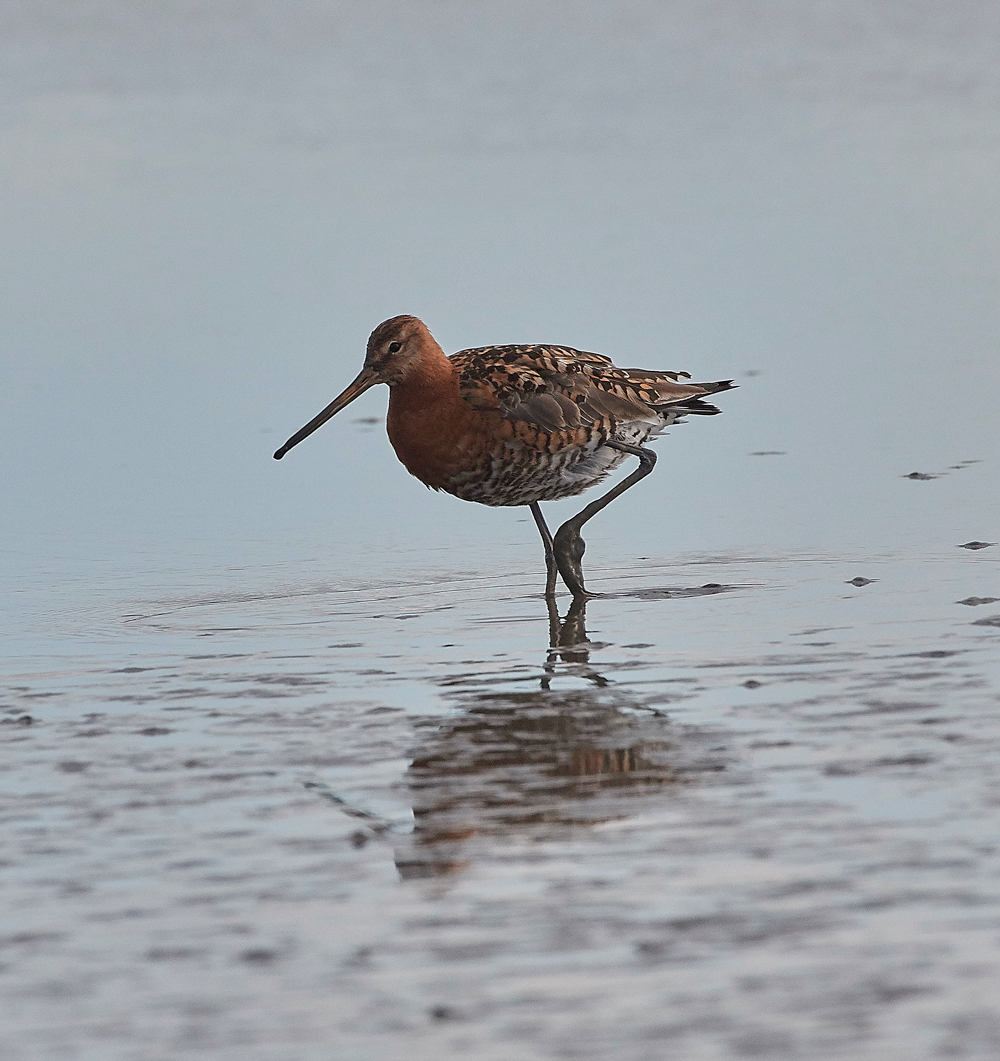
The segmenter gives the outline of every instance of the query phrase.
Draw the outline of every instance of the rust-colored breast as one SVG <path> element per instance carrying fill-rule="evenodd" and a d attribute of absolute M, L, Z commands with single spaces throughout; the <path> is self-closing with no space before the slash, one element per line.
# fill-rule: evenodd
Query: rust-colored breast
<path fill-rule="evenodd" d="M 456 474 L 471 471 L 482 462 L 489 436 L 483 416 L 467 405 L 460 396 L 455 376 L 424 387 L 419 382 L 402 384 L 391 389 L 387 425 L 390 441 L 398 457 L 410 473 L 427 485 L 436 489 L 447 489 L 448 483 Z"/>

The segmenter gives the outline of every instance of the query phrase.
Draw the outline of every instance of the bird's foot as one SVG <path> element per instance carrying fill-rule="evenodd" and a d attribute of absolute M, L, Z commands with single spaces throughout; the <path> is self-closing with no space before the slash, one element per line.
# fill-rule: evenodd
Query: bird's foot
<path fill-rule="evenodd" d="M 582 564 L 582 560 L 586 546 L 579 530 L 571 520 L 561 526 L 556 533 L 553 540 L 553 551 L 558 572 L 567 586 L 576 598 L 585 598 L 591 596 L 585 588 Z"/>

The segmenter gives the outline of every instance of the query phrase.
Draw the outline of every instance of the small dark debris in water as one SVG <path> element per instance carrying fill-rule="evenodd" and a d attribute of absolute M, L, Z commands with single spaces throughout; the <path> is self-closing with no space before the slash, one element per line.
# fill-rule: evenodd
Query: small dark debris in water
<path fill-rule="evenodd" d="M 982 541 L 971 541 L 958 546 L 962 548 L 975 551 L 987 548 L 996 545 L 997 543 L 986 542 Z"/>
<path fill-rule="evenodd" d="M 341 649 L 363 647 L 363 643 L 338 643 L 336 644 L 332 644 L 327 646 L 328 649 Z"/>
<path fill-rule="evenodd" d="M 20 946 L 53 942 L 63 939 L 67 933 L 63 932 L 43 930 L 41 931 L 28 931 L 15 933 L 4 936 L 2 942 L 3 946 Z"/>
<path fill-rule="evenodd" d="M 973 622 L 971 625 L 995 627 L 1000 627 L 1000 615 L 996 615 L 978 620 Z"/>
<path fill-rule="evenodd" d="M 897 757 L 883 757 L 865 762 L 842 762 L 829 764 L 822 772 L 827 776 L 855 776 L 871 769 L 900 766 L 919 766 L 926 765 L 934 761 L 934 756 L 923 754 L 909 754 Z"/>
<path fill-rule="evenodd" d="M 113 673 L 128 674 L 139 673 L 154 669 L 155 668 L 141 667 L 125 667 L 111 672 Z"/>
<path fill-rule="evenodd" d="M 138 731 L 140 735 L 151 736 L 158 736 L 167 734 L 171 732 L 170 728 L 155 726 L 151 726 Z"/>
<path fill-rule="evenodd" d="M 787 451 L 753 451 L 748 454 L 754 456 L 787 455 Z"/>
<path fill-rule="evenodd" d="M 913 472 L 902 477 L 904 478 L 912 480 L 931 480 L 937 478 L 938 476 L 933 474 L 918 472 Z"/>
<path fill-rule="evenodd" d="M 864 768 L 861 766 L 842 763 L 834 763 L 826 766 L 823 771 L 824 775 L 833 777 L 848 776 L 853 776 L 860 772 Z"/>
<path fill-rule="evenodd" d="M 450 1007 L 442 1005 L 431 1007 L 429 1014 L 433 1020 L 440 1021 L 454 1020 L 459 1016 L 457 1012 Z"/>
<path fill-rule="evenodd" d="M 0 720 L 0 724 L 13 725 L 20 725 L 24 726 L 31 725 L 36 721 L 32 716 L 26 714 L 16 718 L 4 718 Z"/>
<path fill-rule="evenodd" d="M 857 587 L 862 587 L 870 584 L 878 580 L 876 580 L 858 576 L 848 581 L 847 583 Z"/>
<path fill-rule="evenodd" d="M 652 600 L 686 598 L 719 593 L 724 592 L 732 588 L 723 584 L 711 583 L 696 587 L 667 587 L 642 589 L 636 591 L 601 595 L 607 598 L 629 598 L 643 600 Z"/>
<path fill-rule="evenodd" d="M 762 686 L 762 682 L 752 679 L 750 679 L 742 683 L 744 687 L 750 689 L 754 689 L 758 688 Z"/>
<path fill-rule="evenodd" d="M 364 946 L 358 948 L 344 963 L 349 967 L 364 967 L 368 965 L 373 953 L 373 948 Z"/>
<path fill-rule="evenodd" d="M 66 773 L 80 773 L 86 770 L 90 764 L 86 762 L 72 761 L 66 761 L 58 763 L 58 769 Z"/>
<path fill-rule="evenodd" d="M 663 955 L 669 946 L 665 941 L 651 940 L 643 940 L 635 943 L 634 947 L 637 953 L 646 958 L 657 958 Z"/>
<path fill-rule="evenodd" d="M 370 839 L 370 836 L 361 830 L 357 830 L 350 835 L 350 841 L 353 847 L 357 849 L 360 849 L 366 846 Z"/>
<path fill-rule="evenodd" d="M 968 606 L 977 606 L 985 604 L 995 603 L 1000 600 L 1000 598 L 992 597 L 980 597 L 972 596 L 961 600 L 956 602 L 956 603 Z"/>
<path fill-rule="evenodd" d="M 245 951 L 240 954 L 240 960 L 251 965 L 264 966 L 270 965 L 279 958 L 278 952 L 274 950 L 266 948 L 253 948 Z"/>
<path fill-rule="evenodd" d="M 867 710 L 859 713 L 864 714 L 889 714 L 917 710 L 925 710 L 930 706 L 923 702 L 907 701 L 865 701 Z"/>

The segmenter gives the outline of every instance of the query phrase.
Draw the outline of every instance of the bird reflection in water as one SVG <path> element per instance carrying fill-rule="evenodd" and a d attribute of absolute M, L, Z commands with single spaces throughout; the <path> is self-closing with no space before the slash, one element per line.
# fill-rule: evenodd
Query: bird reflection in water
<path fill-rule="evenodd" d="M 560 661 L 571 666 L 574 672 L 590 680 L 598 687 L 608 686 L 608 680 L 589 667 L 589 654 L 591 646 L 586 630 L 586 598 L 574 598 L 564 619 L 560 618 L 555 598 L 546 597 L 549 619 L 549 647 L 541 680 L 541 689 L 550 690 L 551 681 L 558 671 L 558 665 Z"/>
<path fill-rule="evenodd" d="M 403 879 L 438 877 L 466 867 L 474 858 L 474 847 L 490 838 L 514 835 L 527 840 L 555 839 L 575 829 L 636 814 L 637 802 L 691 779 L 692 772 L 720 768 L 717 758 L 705 760 L 704 741 L 689 727 L 673 726 L 666 717 L 614 688 L 591 668 L 585 625 L 585 600 L 576 600 L 564 620 L 550 607 L 551 637 L 540 690 L 475 695 L 462 714 L 427 733 L 406 774 L 414 815 L 413 832 L 395 841 L 396 867 Z M 550 687 L 558 672 L 589 680 L 591 686 L 558 692 Z"/>

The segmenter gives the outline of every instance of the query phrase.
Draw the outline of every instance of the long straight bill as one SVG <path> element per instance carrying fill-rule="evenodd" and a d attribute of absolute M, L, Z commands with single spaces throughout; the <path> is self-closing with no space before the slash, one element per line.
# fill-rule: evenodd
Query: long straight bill
<path fill-rule="evenodd" d="M 273 455 L 275 460 L 280 460 L 292 448 L 302 441 L 369 388 L 380 382 L 372 370 L 365 368 L 358 376 L 341 394 L 315 417 L 287 440 Z"/>

